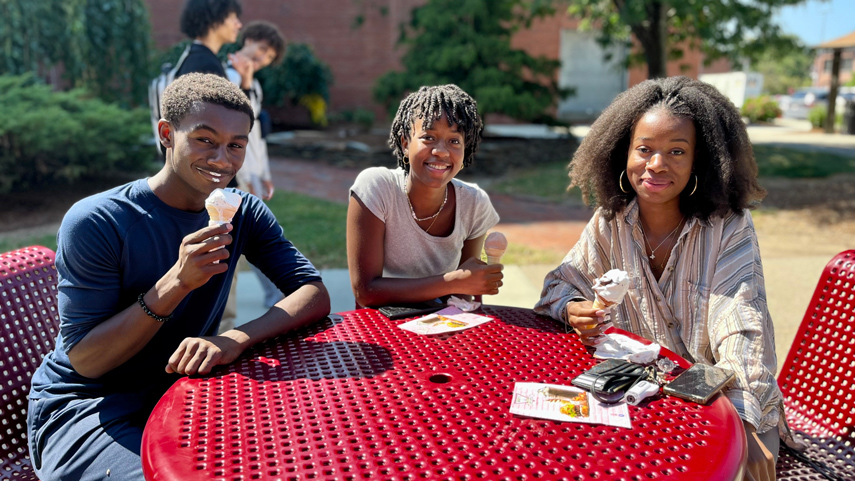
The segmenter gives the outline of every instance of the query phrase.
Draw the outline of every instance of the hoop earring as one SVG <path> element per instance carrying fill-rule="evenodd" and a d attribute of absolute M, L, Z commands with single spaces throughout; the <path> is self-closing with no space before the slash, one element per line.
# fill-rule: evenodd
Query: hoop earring
<path fill-rule="evenodd" d="M 629 193 L 629 191 L 624 188 L 622 184 L 622 180 L 625 174 L 625 170 L 621 172 L 619 179 L 619 186 L 621 191 L 625 193 Z"/>
<path fill-rule="evenodd" d="M 405 149 L 403 151 L 402 161 L 404 165 L 405 165 L 409 164 L 408 157 L 408 151 L 409 150 Z"/>
<path fill-rule="evenodd" d="M 690 196 L 692 196 L 695 192 L 697 188 L 698 184 L 698 177 L 696 173 L 695 176 L 695 185 L 692 191 L 689 195 Z"/>

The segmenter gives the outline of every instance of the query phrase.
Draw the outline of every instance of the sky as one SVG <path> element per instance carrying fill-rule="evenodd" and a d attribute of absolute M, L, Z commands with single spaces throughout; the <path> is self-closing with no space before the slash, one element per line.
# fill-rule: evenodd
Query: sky
<path fill-rule="evenodd" d="M 800 5 L 782 8 L 776 17 L 779 24 L 785 32 L 798 36 L 807 46 L 814 46 L 826 41 L 835 39 L 855 31 L 855 0 L 829 0 L 825 1 L 810 0 Z"/>

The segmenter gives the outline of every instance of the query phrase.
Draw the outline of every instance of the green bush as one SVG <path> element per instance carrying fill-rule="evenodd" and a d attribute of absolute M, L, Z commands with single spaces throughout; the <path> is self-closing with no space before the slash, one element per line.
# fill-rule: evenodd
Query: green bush
<path fill-rule="evenodd" d="M 301 43 L 292 43 L 287 46 L 286 54 L 280 64 L 270 66 L 258 72 L 257 77 L 262 86 L 265 106 L 303 105 L 311 112 L 313 122 L 322 125 L 326 124 L 326 110 L 329 97 L 329 89 L 334 82 L 330 67 L 316 56 L 309 45 Z M 184 40 L 161 52 L 156 63 L 156 70 L 153 75 L 160 74 L 165 63 L 175 64 L 190 41 Z M 220 59 L 226 63 L 228 54 L 238 51 L 238 44 L 226 44 L 217 52 Z"/>
<path fill-rule="evenodd" d="M 823 106 L 816 106 L 808 112 L 808 118 L 813 128 L 822 128 L 824 127 L 827 114 L 827 108 Z M 843 119 L 843 112 L 835 111 L 835 127 L 839 129 L 842 125 Z"/>
<path fill-rule="evenodd" d="M 142 109 L 126 110 L 92 97 L 84 91 L 77 89 L 66 92 L 55 92 L 48 86 L 41 83 L 30 73 L 20 76 L 0 76 L 0 141 L 0 193 L 9 192 L 52 182 L 69 182 L 84 176 L 114 171 L 142 171 L 151 164 L 153 148 L 142 144 L 151 134 L 148 112 Z"/>
<path fill-rule="evenodd" d="M 330 115 L 330 122 L 340 122 L 356 124 L 367 130 L 373 126 L 375 119 L 375 114 L 371 111 L 360 107 L 352 110 L 346 109 L 334 114 Z"/>
<path fill-rule="evenodd" d="M 552 124 L 560 123 L 553 116 L 553 109 L 559 100 L 573 93 L 573 89 L 562 88 L 558 84 L 556 72 L 560 66 L 560 61 L 542 56 L 534 56 L 513 46 L 511 40 L 518 29 L 530 26 L 533 19 L 555 15 L 551 2 L 523 0 L 430 0 L 413 9 L 409 27 L 402 26 L 399 45 L 407 49 L 400 60 L 405 70 L 387 72 L 376 80 L 373 91 L 375 100 L 385 105 L 392 117 L 407 93 L 417 91 L 421 86 L 454 83 L 477 100 L 479 114 L 500 113 L 522 121 Z"/>
<path fill-rule="evenodd" d="M 145 0 L 1 0 L 0 8 L 0 75 L 19 75 L 30 72 L 45 79 L 51 79 L 52 74 L 61 74 L 65 85 L 76 88 L 84 88 L 107 102 L 118 102 L 125 106 L 145 104 L 148 81 L 151 37 L 148 10 Z"/>
<path fill-rule="evenodd" d="M 751 123 L 762 122 L 770 122 L 782 114 L 777 102 L 768 96 L 760 96 L 746 99 L 741 110 L 742 116 L 747 117 Z"/>

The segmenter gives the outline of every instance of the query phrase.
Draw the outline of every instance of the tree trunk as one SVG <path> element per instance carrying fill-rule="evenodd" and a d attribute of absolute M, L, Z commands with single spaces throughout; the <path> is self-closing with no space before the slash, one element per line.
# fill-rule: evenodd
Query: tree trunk
<path fill-rule="evenodd" d="M 835 130 L 835 119 L 836 101 L 838 92 L 841 57 L 842 48 L 836 48 L 833 50 L 832 71 L 832 75 L 830 89 L 827 99 L 827 114 L 825 124 L 825 133 L 833 134 Z"/>
<path fill-rule="evenodd" d="M 652 1 L 646 5 L 647 19 L 637 24 L 631 26 L 631 30 L 641 45 L 648 65 L 648 79 L 663 78 L 667 76 L 667 15 L 668 5 L 661 1 Z"/>

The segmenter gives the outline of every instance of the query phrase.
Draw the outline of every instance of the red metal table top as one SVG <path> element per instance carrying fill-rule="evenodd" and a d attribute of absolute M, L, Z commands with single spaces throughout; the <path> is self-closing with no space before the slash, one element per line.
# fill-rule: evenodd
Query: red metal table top
<path fill-rule="evenodd" d="M 182 378 L 165 394 L 151 414 L 143 436 L 142 459 L 147 480 L 362 479 L 489 479 L 728 480 L 737 477 L 746 448 L 740 421 L 731 403 L 721 395 L 705 407 L 666 396 L 630 409 L 633 429 L 526 418 L 509 413 L 514 382 L 569 384 L 570 378 L 597 363 L 579 342 L 576 334 L 565 334 L 562 326 L 527 309 L 484 306 L 483 313 L 497 320 L 454 334 L 426 337 L 396 328 L 397 324 L 371 309 L 353 311 L 254 347 L 232 365 L 204 378 Z M 663 353 L 687 366 L 685 361 L 663 349 Z"/>

